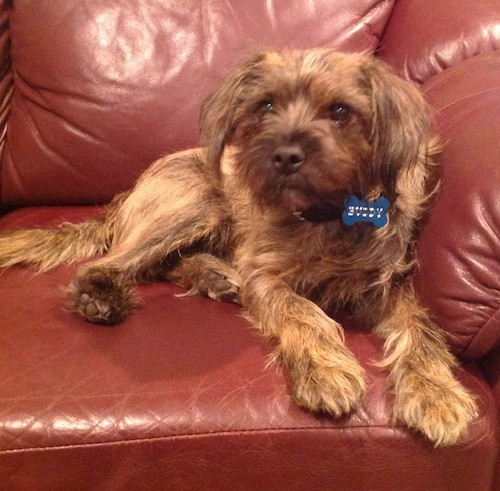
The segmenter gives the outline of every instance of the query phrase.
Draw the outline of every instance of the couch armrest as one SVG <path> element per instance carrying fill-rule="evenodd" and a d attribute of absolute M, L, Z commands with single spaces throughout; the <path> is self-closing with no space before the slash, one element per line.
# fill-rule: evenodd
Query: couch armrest
<path fill-rule="evenodd" d="M 422 230 L 418 246 L 420 266 L 416 279 L 417 288 L 424 304 L 428 306 L 437 321 L 449 335 L 449 341 L 457 353 L 464 357 L 473 358 L 481 356 L 500 343 L 500 141 L 498 132 L 500 127 L 500 51 L 474 57 L 444 71 L 423 86 L 427 98 L 436 110 L 437 125 L 445 146 L 441 167 L 443 182 L 441 191 Z"/>
<path fill-rule="evenodd" d="M 421 83 L 443 70 L 475 55 L 500 49 L 500 2 L 488 0 L 441 0 L 437 2 L 430 0 L 397 0 L 379 48 L 380 57 L 389 63 L 408 78 Z"/>

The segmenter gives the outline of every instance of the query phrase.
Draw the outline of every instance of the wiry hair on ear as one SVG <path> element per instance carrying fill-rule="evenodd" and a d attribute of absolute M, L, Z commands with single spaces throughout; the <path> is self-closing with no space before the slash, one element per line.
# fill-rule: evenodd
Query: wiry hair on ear
<path fill-rule="evenodd" d="M 253 56 L 234 68 L 216 92 L 204 102 L 201 112 L 200 124 L 201 136 L 201 144 L 206 147 L 208 164 L 218 179 L 220 176 L 220 162 L 225 146 L 233 135 L 242 116 L 241 106 L 245 96 L 246 89 L 260 78 L 259 67 L 265 58 L 265 53 L 260 53 Z"/>
<path fill-rule="evenodd" d="M 373 149 L 373 153 L 369 186 L 382 186 L 387 194 L 396 194 L 396 180 L 399 173 L 409 169 L 417 163 L 421 152 L 426 152 L 431 137 L 429 108 L 420 91 L 414 84 L 403 79 L 395 74 L 390 67 L 379 61 L 372 61 L 367 67 L 365 72 L 368 78 L 368 85 L 371 92 L 372 113 L 371 132 L 371 141 Z"/>

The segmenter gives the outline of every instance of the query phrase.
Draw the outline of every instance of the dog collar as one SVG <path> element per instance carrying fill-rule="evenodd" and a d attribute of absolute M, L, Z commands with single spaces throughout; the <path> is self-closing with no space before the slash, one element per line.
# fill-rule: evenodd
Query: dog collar
<path fill-rule="evenodd" d="M 341 219 L 343 214 L 344 209 L 334 205 L 327 207 L 313 207 L 301 212 L 294 213 L 295 216 L 301 220 L 310 222 L 315 223 L 321 223 Z"/>
<path fill-rule="evenodd" d="M 326 207 L 312 207 L 302 212 L 298 212 L 294 214 L 298 219 L 314 223 L 321 223 L 341 219 L 343 224 L 348 226 L 352 226 L 357 223 L 362 222 L 372 223 L 377 228 L 384 227 L 388 222 L 388 210 L 390 206 L 389 200 L 383 196 L 371 201 L 360 199 L 353 195 L 345 199 L 343 208 L 333 205 Z"/>

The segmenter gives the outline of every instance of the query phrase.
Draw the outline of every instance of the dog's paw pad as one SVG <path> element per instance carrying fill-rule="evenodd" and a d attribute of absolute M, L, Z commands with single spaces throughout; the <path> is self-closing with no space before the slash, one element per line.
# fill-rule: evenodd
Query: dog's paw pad
<path fill-rule="evenodd" d="M 82 293 L 75 304 L 76 310 L 91 322 L 101 324 L 110 324 L 116 322 L 111 309 L 106 303 L 90 297 L 87 293 Z"/>
<path fill-rule="evenodd" d="M 115 272 L 89 270 L 70 284 L 67 291 L 71 299 L 71 304 L 70 309 L 81 315 L 90 322 L 98 324 L 113 325 L 118 323 L 124 319 L 138 303 L 133 296 L 131 285 L 121 280 Z"/>

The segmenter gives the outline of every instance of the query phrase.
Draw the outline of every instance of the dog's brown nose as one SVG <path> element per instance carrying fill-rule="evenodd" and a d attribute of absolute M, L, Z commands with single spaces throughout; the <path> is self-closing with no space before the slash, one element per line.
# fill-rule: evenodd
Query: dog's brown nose
<path fill-rule="evenodd" d="M 284 145 L 276 148 L 273 154 L 272 160 L 275 167 L 280 173 L 287 175 L 294 173 L 300 168 L 305 158 L 304 150 L 298 145 L 294 144 L 292 145 Z"/>

